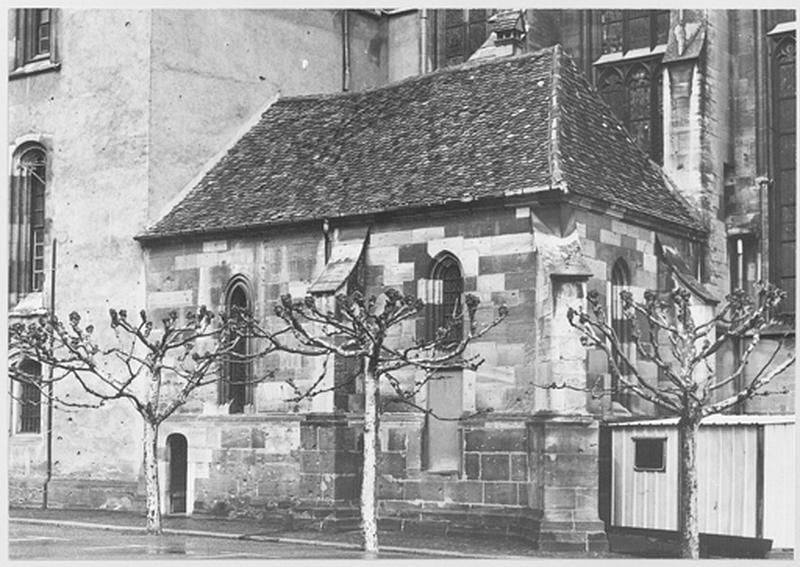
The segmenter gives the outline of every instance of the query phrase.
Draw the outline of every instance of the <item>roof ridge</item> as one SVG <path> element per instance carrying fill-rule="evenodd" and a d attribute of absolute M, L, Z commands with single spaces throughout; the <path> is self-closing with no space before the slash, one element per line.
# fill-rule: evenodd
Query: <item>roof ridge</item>
<path fill-rule="evenodd" d="M 551 188 L 557 189 L 567 193 L 567 186 L 563 176 L 562 163 L 560 149 L 561 123 L 560 95 L 561 85 L 561 65 L 560 60 L 562 51 L 560 44 L 555 44 L 552 48 L 551 92 L 548 119 L 550 128 L 548 157 L 549 155 L 550 181 Z"/>
<path fill-rule="evenodd" d="M 427 73 L 412 75 L 396 81 L 362 90 L 356 90 L 328 93 L 319 93 L 281 97 L 275 102 L 278 104 L 287 102 L 329 100 L 339 98 L 344 99 L 366 94 L 392 89 L 408 83 L 420 82 L 444 75 L 468 71 L 476 68 L 542 57 L 555 50 L 558 46 L 545 47 L 532 52 L 502 57 L 466 61 L 458 65 L 443 67 Z"/>

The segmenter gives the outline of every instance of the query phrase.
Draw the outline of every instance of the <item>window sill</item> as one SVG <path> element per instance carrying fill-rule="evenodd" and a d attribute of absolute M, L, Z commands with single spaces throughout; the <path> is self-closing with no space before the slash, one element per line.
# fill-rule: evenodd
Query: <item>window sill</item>
<path fill-rule="evenodd" d="M 9 80 L 17 79 L 41 73 L 58 71 L 61 67 L 60 62 L 53 62 L 48 59 L 30 61 L 24 65 L 14 70 L 9 73 Z"/>
<path fill-rule="evenodd" d="M 43 292 L 30 292 L 21 296 L 18 301 L 9 311 L 9 318 L 22 318 L 39 316 L 47 314 L 47 310 L 44 306 L 44 297 Z"/>
<path fill-rule="evenodd" d="M 666 51 L 666 44 L 656 45 L 653 49 L 647 48 L 640 48 L 629 50 L 626 52 L 617 52 L 605 54 L 596 60 L 592 65 L 599 66 L 615 63 L 620 63 L 663 55 Z"/>
<path fill-rule="evenodd" d="M 39 443 L 42 441 L 42 433 L 22 432 L 17 432 L 12 434 L 9 438 L 10 442 L 17 444 L 24 445 L 31 445 Z"/>

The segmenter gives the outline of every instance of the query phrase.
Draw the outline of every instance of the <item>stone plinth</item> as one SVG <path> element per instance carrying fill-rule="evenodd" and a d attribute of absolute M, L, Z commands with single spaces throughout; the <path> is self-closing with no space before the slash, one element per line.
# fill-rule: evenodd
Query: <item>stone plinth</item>
<path fill-rule="evenodd" d="M 536 489 L 532 497 L 532 507 L 542 511 L 539 539 L 539 549 L 550 551 L 599 551 L 607 549 L 608 544 L 603 524 L 598 515 L 598 464 L 599 426 L 597 421 L 588 416 L 546 416 L 534 418 L 529 423 L 529 434 L 531 439 L 532 455 L 538 466 L 533 467 Z"/>
<path fill-rule="evenodd" d="M 297 509 L 296 520 L 321 529 L 348 529 L 356 527 L 359 522 L 360 485 L 362 470 L 362 419 L 342 414 L 309 414 L 301 424 L 301 462 L 300 503 Z"/>

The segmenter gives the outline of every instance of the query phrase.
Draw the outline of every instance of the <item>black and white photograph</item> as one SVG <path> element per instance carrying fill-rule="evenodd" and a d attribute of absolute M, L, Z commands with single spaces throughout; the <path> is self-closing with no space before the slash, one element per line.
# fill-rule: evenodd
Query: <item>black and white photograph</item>
<path fill-rule="evenodd" d="M 176 3 L 45 6 L 20 2 L 7 8 L 6 158 L 6 324 L 2 326 L 6 383 L 1 557 L 14 563 L 196 560 L 225 565 L 238 561 L 509 561 L 794 559 L 797 502 L 796 457 L 797 13 L 790 3 L 764 7 L 613 4 L 588 6 L 494 7 L 470 3 L 425 7 Z"/>

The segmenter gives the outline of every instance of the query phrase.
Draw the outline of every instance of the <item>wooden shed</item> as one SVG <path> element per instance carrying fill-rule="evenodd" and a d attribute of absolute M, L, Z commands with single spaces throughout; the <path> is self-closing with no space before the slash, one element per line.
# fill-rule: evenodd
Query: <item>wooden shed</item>
<path fill-rule="evenodd" d="M 772 539 L 772 548 L 794 548 L 795 520 L 795 457 L 794 416 L 752 415 L 722 415 L 706 417 L 700 428 L 698 442 L 699 521 L 701 533 L 717 535 Z M 633 529 L 678 531 L 678 441 L 677 418 L 609 424 L 611 435 L 611 500 L 610 527 Z"/>

